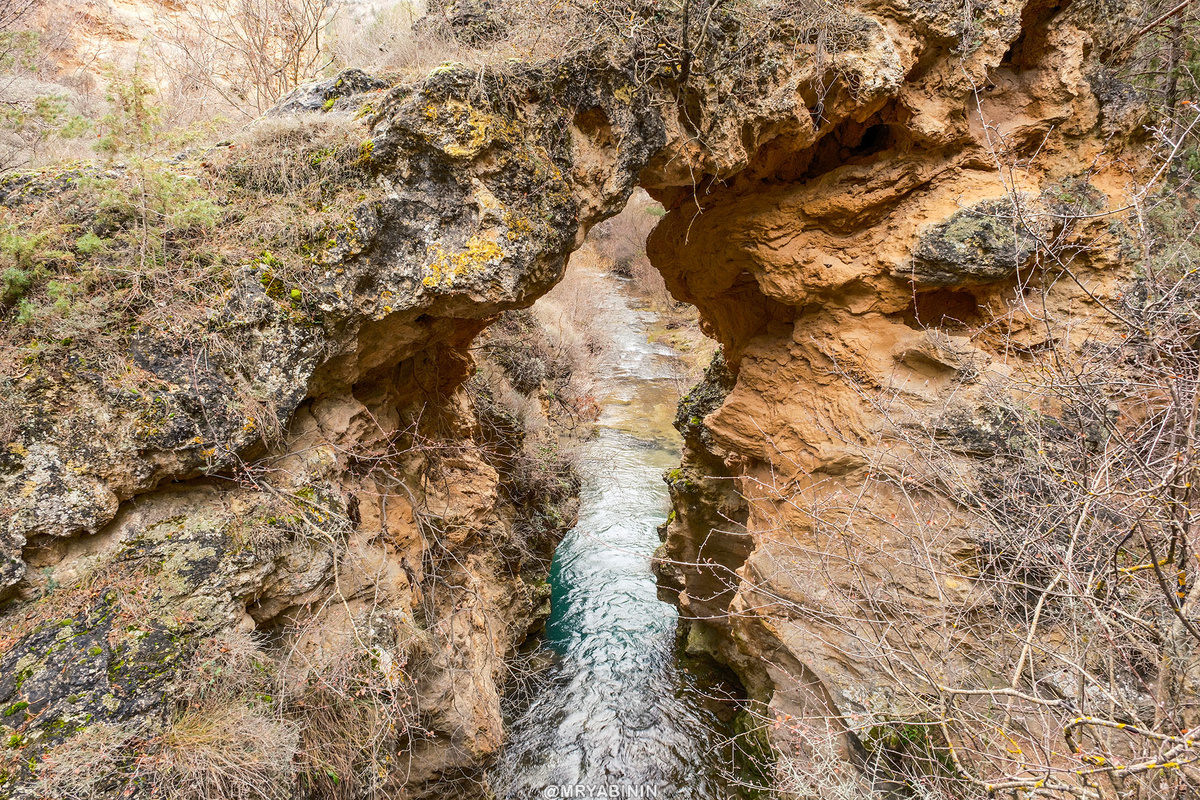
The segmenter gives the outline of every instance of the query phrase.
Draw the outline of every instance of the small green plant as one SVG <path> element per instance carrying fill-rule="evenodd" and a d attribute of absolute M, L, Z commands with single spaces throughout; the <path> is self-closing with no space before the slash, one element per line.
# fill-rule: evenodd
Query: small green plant
<path fill-rule="evenodd" d="M 25 710 L 28 706 L 28 702 L 22 701 L 18 701 L 5 708 L 3 712 L 3 716 L 10 717 Z"/>
<path fill-rule="evenodd" d="M 147 147 L 153 142 L 162 119 L 163 108 L 154 100 L 155 90 L 143 74 L 140 63 L 130 72 L 123 72 L 114 68 L 108 71 L 108 95 L 109 111 L 100 120 L 101 135 L 94 148 L 99 152 L 110 156 Z"/>
<path fill-rule="evenodd" d="M 0 276 L 0 304 L 9 305 L 19 300 L 32 284 L 34 277 L 32 273 L 18 267 L 8 267 Z"/>
<path fill-rule="evenodd" d="M 36 69 L 38 56 L 40 52 L 41 36 L 37 31 L 27 30 L 6 30 L 0 32 L 0 72 L 8 73 L 18 69 L 31 70 Z"/>
<path fill-rule="evenodd" d="M 58 263 L 71 261 L 74 257 L 69 253 L 55 248 L 51 245 L 58 242 L 59 233 L 56 227 L 50 226 L 38 232 L 24 235 L 13 229 L 0 233 L 0 267 L 4 268 L 0 275 L 0 306 L 10 306 L 22 300 L 32 287 L 50 274 L 50 267 Z"/>
<path fill-rule="evenodd" d="M 89 231 L 83 236 L 76 240 L 75 248 L 78 253 L 88 256 L 96 255 L 105 252 L 108 247 L 108 242 L 93 232 Z"/>
<path fill-rule="evenodd" d="M 221 209 L 207 197 L 196 180 L 161 167 L 149 161 L 137 161 L 132 168 L 132 182 L 103 179 L 92 182 L 91 186 L 99 195 L 98 210 L 101 224 L 128 229 L 127 238 L 132 235 L 143 254 L 149 252 L 160 258 L 167 243 L 189 234 L 214 227 L 221 217 Z"/>
<path fill-rule="evenodd" d="M 27 101 L 14 101 L 4 105 L 0 111 L 0 127 L 20 141 L 29 155 L 33 155 L 46 143 L 52 139 L 79 139 L 90 129 L 91 123 L 81 115 L 71 113 L 66 97 L 59 95 L 42 95 Z"/>

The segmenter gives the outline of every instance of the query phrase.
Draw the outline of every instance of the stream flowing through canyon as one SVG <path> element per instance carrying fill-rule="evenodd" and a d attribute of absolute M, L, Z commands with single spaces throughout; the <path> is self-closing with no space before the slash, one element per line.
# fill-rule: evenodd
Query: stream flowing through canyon
<path fill-rule="evenodd" d="M 665 520 L 670 506 L 662 473 L 680 463 L 680 438 L 671 425 L 678 396 L 678 353 L 647 338 L 656 314 L 639 308 L 619 277 L 598 274 L 596 295 L 588 300 L 610 345 L 599 369 L 597 395 L 603 409 L 596 436 L 584 445 L 580 469 L 584 480 L 578 521 L 556 550 L 551 570 L 552 612 L 542 645 L 557 655 L 534 701 L 510 726 L 509 740 L 491 779 L 498 798 L 646 797 L 706 800 L 725 796 L 720 773 L 718 721 L 706 706 L 694 676 L 675 659 L 676 608 L 659 600 L 649 562 L 659 540 L 656 528 Z"/>

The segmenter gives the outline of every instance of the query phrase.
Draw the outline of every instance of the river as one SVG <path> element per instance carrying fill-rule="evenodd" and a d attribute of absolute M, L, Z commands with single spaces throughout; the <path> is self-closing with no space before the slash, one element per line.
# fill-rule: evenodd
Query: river
<path fill-rule="evenodd" d="M 677 353 L 646 338 L 656 315 L 638 308 L 619 277 L 603 276 L 592 300 L 611 344 L 599 368 L 597 395 L 603 409 L 597 436 L 585 444 L 581 467 L 583 482 L 579 520 L 556 550 L 551 569 L 552 611 L 542 646 L 558 655 L 534 702 L 510 726 L 510 738 L 491 777 L 497 798 L 622 797 L 715 800 L 725 795 L 719 773 L 717 720 L 705 707 L 693 678 L 675 659 L 676 608 L 658 600 L 649 561 L 659 541 L 656 529 L 666 518 L 670 506 L 661 473 L 679 464 L 681 440 L 671 425 L 678 394 L 675 381 Z"/>

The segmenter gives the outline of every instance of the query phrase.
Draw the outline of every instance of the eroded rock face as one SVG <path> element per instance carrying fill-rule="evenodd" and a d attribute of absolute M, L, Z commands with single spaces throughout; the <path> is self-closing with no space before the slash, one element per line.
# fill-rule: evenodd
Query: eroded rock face
<path fill-rule="evenodd" d="M 900 543 L 868 518 L 848 527 L 831 570 L 829 538 L 806 523 L 800 505 L 841 509 L 867 487 L 875 516 L 900 500 L 868 485 L 883 421 L 877 395 L 898 396 L 915 417 L 934 415 L 952 394 L 967 415 L 985 399 L 983 375 L 1011 369 L 988 324 L 1003 320 L 1008 340 L 1036 347 L 1039 330 L 1014 302 L 1013 279 L 1028 258 L 1031 231 L 985 213 L 1004 201 L 995 158 L 1037 156 L 1013 190 L 1030 199 L 1067 180 L 1084 180 L 1097 196 L 1119 196 L 1138 157 L 1115 158 L 1139 124 L 1139 106 L 1098 65 L 1127 9 L 1119 3 L 1047 4 L 1009 0 L 987 6 L 965 27 L 959 3 L 860 4 L 837 19 L 843 37 L 832 60 L 790 40 L 765 43 L 754 73 L 646 84 L 600 53 L 502 73 L 446 68 L 416 86 L 396 86 L 362 118 L 361 202 L 317 258 L 319 279 L 309 318 L 271 297 L 250 257 L 206 325 L 204 358 L 161 331 L 133 339 L 128 354 L 139 370 L 135 395 L 115 389 L 86 364 L 67 361 L 14 377 L 17 432 L 0 463 L 0 590 L 16 597 L 3 618 L 20 635 L 4 640 L 0 702 L 40 711 L 0 720 L 33 756 L 79 731 L 77 709 L 101 702 L 114 722 L 161 718 L 176 664 L 195 639 L 237 627 L 262 630 L 303 622 L 295 648 L 317 653 L 334 639 L 369 629 L 371 644 L 410 665 L 429 735 L 413 741 L 393 779 L 416 790 L 487 760 L 503 740 L 498 703 L 505 659 L 534 623 L 539 599 L 533 565 L 501 558 L 513 513 L 496 491 L 501 478 L 472 449 L 474 416 L 460 385 L 470 372 L 469 342 L 501 310 L 529 305 L 556 282 L 589 227 L 620 209 L 636 185 L 644 186 L 670 210 L 650 240 L 650 254 L 676 297 L 696 305 L 725 358 L 684 406 L 685 464 L 670 480 L 676 505 L 660 573 L 686 616 L 715 617 L 716 636 L 697 636 L 737 669 L 754 695 L 781 713 L 837 716 L 887 678 L 840 644 L 847 607 L 825 582 L 849 579 L 850 564 L 891 589 L 914 620 L 948 591 L 894 565 Z M 1102 293 L 1119 272 L 1115 234 L 1099 225 L 1077 233 L 1101 244 L 1084 266 Z M 143 598 L 129 625 L 107 580 L 126 568 Z M 287 424 L 283 442 L 265 444 L 252 421 L 265 411 Z M 56 615 L 51 583 L 72 586 L 75 616 Z M 1048 295 L 1061 310 L 1087 304 L 1065 282 Z M 37 793 L 23 768 L 5 790 Z M 106 576 L 94 593 L 82 577 L 88 565 Z"/>
<path fill-rule="evenodd" d="M 505 660 L 544 616 L 549 541 L 529 542 L 513 530 L 517 511 L 501 490 L 504 478 L 483 459 L 473 409 L 461 385 L 470 373 L 469 342 L 499 311 L 527 305 L 555 284 L 588 225 L 619 209 L 635 184 L 635 170 L 664 144 L 663 128 L 620 72 L 609 70 L 590 83 L 591 62 L 555 64 L 529 82 L 572 102 L 532 104 L 525 113 L 476 97 L 477 74 L 454 69 L 382 96 L 374 122 L 359 121 L 363 138 L 351 186 L 362 184 L 362 199 L 310 266 L 316 278 L 301 298 L 276 289 L 270 258 L 250 250 L 212 310 L 180 331 L 147 329 L 129 337 L 117 357 L 130 365 L 120 384 L 83 357 L 35 364 L 14 380 L 4 411 L 15 437 L 5 447 L 1 573 L 11 631 L 4 662 L 26 677 L 0 686 L 3 704 L 17 709 L 2 722 L 23 760 L 6 772 L 6 791 L 38 795 L 30 760 L 97 723 L 160 726 L 170 715 L 170 689 L 198 641 L 232 629 L 298 631 L 289 645 L 315 664 L 351 639 L 359 651 L 384 653 L 411 680 L 413 719 L 401 724 L 385 778 L 418 792 L 447 776 L 470 776 L 501 744 L 500 691 L 508 675 Z M 127 687 L 111 653 L 155 637 L 155 668 Z M 142 612 L 117 624 L 107 605 L 142 584 Z M 72 186 L 66 182 L 21 182 L 8 207 Z M 57 618 L 70 618 L 69 636 L 89 647 L 58 647 Z M 351 116 L 362 103 L 351 96 L 319 114 Z M 263 423 L 275 418 L 286 426 L 282 442 L 267 442 Z M 120 567 L 131 560 L 154 569 L 126 577 Z M 175 563 L 195 549 L 203 565 Z M 343 84 L 371 85 L 351 75 Z"/>
<path fill-rule="evenodd" d="M 927 470 L 900 433 L 952 439 L 946 470 L 985 454 L 1005 425 L 997 416 L 997 386 L 1035 366 L 1046 335 L 1020 297 L 1034 253 L 1048 239 L 1092 243 L 1072 265 L 1097 293 L 1087 299 L 1075 284 L 1046 286 L 1044 314 L 1088 325 L 1129 274 L 1118 228 L 1092 220 L 1067 227 L 1045 201 L 1079 180 L 1097 209 L 1119 207 L 1137 162 L 1138 112 L 1109 86 L 1093 55 L 1110 47 L 1106 14 L 1119 21 L 1127 9 L 1093 3 L 1056 7 L 1034 2 L 994 5 L 994 16 L 953 46 L 944 10 L 933 4 L 872 9 L 868 14 L 883 21 L 881 75 L 895 58 L 902 81 L 877 83 L 868 97 L 833 92 L 817 125 L 800 124 L 765 148 L 736 176 L 685 196 L 657 189 L 671 210 L 650 237 L 649 252 L 676 297 L 697 305 L 737 379 L 720 406 L 681 426 L 689 441 L 682 470 L 670 477 L 675 510 L 661 555 L 660 584 L 698 624 L 692 642 L 733 666 L 773 719 L 798 719 L 842 733 L 881 708 L 904 713 L 898 679 L 881 653 L 885 634 L 871 622 L 904 627 L 905 641 L 950 642 L 966 651 L 1001 646 L 934 622 L 950 603 L 967 603 L 976 589 L 968 574 L 978 546 L 954 509 L 930 503 L 928 525 L 938 524 L 933 567 L 914 563 L 913 541 L 890 522 L 915 513 L 888 478 Z M 731 525 L 726 497 L 695 478 L 697 474 L 728 483 L 733 475 L 746 508 Z M 955 677 L 981 680 L 977 661 L 952 655 L 937 663 Z M 1030 169 L 1006 185 L 997 168 L 1020 158 Z M 842 752 L 849 755 L 863 741 L 849 735 Z"/>

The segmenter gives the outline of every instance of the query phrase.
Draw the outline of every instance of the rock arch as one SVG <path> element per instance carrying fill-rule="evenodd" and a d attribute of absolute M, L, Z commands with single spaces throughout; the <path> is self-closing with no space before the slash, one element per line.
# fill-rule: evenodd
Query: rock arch
<path fill-rule="evenodd" d="M 810 701 L 844 708 L 861 686 L 882 679 L 829 645 L 819 623 L 776 625 L 762 599 L 774 594 L 819 607 L 820 585 L 780 567 L 804 536 L 781 544 L 773 534 L 778 507 L 754 489 L 785 482 L 814 502 L 852 486 L 866 468 L 856 446 L 878 430 L 878 414 L 843 377 L 907 392 L 918 407 L 937 408 L 947 386 L 964 386 L 1002 356 L 977 330 L 1006 315 L 1023 247 L 1019 235 L 979 223 L 1010 188 L 1030 196 L 1082 172 L 1099 193 L 1117 198 L 1130 175 L 1114 155 L 1134 139 L 1143 110 L 1114 88 L 1100 60 L 1120 35 L 1105 4 L 1006 0 L 992 5 L 964 32 L 954 3 L 867 4 L 850 14 L 857 44 L 821 65 L 792 41 L 772 41 L 754 80 L 639 86 L 600 53 L 495 71 L 445 67 L 416 85 L 392 87 L 361 119 L 367 195 L 321 255 L 320 324 L 299 323 L 270 304 L 252 266 L 228 290 L 219 347 L 202 360 L 153 335 L 137 344 L 138 365 L 170 387 L 171 431 L 151 441 L 139 433 L 128 399 L 108 391 L 82 367 L 19 384 L 14 398 L 28 420 L 0 463 L 0 591 L 21 591 L 32 578 L 28 563 L 95 558 L 140 536 L 157 558 L 179 561 L 171 602 L 196 608 L 191 637 L 242 624 L 252 626 L 327 594 L 335 556 L 280 552 L 244 558 L 225 549 L 221 537 L 244 499 L 205 479 L 266 455 L 275 469 L 321 484 L 350 517 L 407 532 L 406 556 L 373 564 L 389 576 L 391 625 L 420 605 L 410 573 L 430 554 L 410 495 L 365 484 L 346 464 L 347 447 L 418 416 L 451 436 L 467 436 L 474 418 L 459 387 L 470 370 L 469 341 L 504 309 L 527 306 L 557 282 L 590 226 L 618 212 L 636 186 L 644 187 L 669 210 L 650 239 L 649 254 L 675 296 L 699 307 L 707 331 L 722 343 L 725 363 L 693 397 L 683 421 L 688 448 L 661 571 L 663 587 L 689 616 L 715 617 L 716 649 L 756 695 L 784 713 L 801 713 Z M 420 780 L 488 758 L 500 741 L 497 681 L 536 596 L 494 559 L 477 533 L 503 523 L 494 510 L 495 475 L 466 457 L 451 466 L 446 488 L 427 492 L 446 539 L 439 546 L 467 563 L 430 603 L 445 611 L 447 650 L 422 653 L 423 687 L 439 735 L 422 750 Z M 48 677 L 57 659 L 23 639 L 0 656 L 0 675 L 30 669 L 42 708 L 59 708 L 68 694 L 115 690 Z M 287 442 L 268 449 L 251 426 L 248 396 L 289 425 Z M 114 720 L 145 714 L 163 702 L 164 685 L 155 684 L 141 705 L 117 704 Z M 997 169 L 1014 160 L 1028 164 L 1015 187 L 997 181 Z M 365 558 L 346 529 L 331 553 Z M 811 695 L 786 684 L 800 671 L 820 688 Z M 1088 267 L 1108 282 L 1116 265 L 1097 260 Z M 871 548 L 891 546 L 879 531 L 863 530 Z M 927 600 L 925 587 L 908 586 L 916 611 Z M 19 206 L 21 187 L 9 183 L 4 202 Z M 729 522 L 727 539 L 709 538 Z M 1065 287 L 1056 302 L 1076 302 Z"/>

